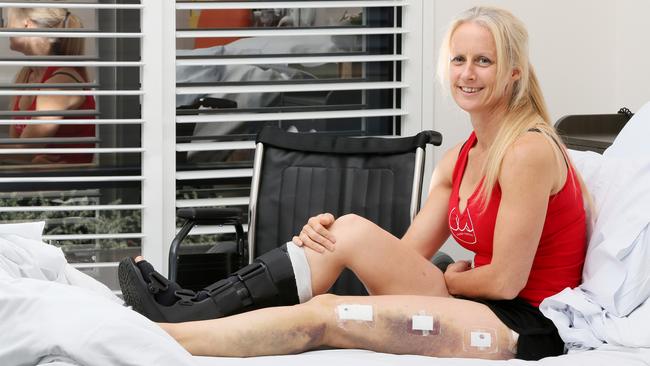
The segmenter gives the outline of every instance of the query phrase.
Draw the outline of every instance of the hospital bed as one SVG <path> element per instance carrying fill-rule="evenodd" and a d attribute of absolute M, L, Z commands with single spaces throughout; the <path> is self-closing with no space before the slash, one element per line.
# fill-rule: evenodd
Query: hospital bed
<path fill-rule="evenodd" d="M 412 365 L 457 365 L 461 366 L 480 365 L 547 365 L 551 366 L 580 365 L 600 366 L 615 365 L 629 366 L 636 365 L 650 365 L 650 336 L 639 337 L 633 342 L 628 338 L 617 335 L 600 334 L 610 342 L 595 349 L 580 351 L 577 342 L 572 344 L 575 349 L 560 357 L 550 357 L 536 362 L 519 360 L 499 361 L 491 361 L 471 359 L 445 359 L 408 355 L 394 355 L 361 350 L 319 350 L 298 355 L 284 356 L 260 357 L 250 359 L 194 357 L 199 365 L 232 365 L 236 366 L 259 365 L 329 365 L 337 363 L 359 365 L 405 364 Z M 611 146 L 618 134 L 632 117 L 632 113 L 625 113 L 622 108 L 620 113 L 605 115 L 579 115 L 567 116 L 559 120 L 556 126 L 560 131 L 565 142 L 572 149 L 571 156 L 576 166 L 582 171 L 587 184 L 602 187 L 603 183 L 599 182 L 593 170 L 596 163 L 590 159 L 600 159 L 600 155 L 581 151 L 596 151 L 601 153 Z M 633 335 L 645 331 L 645 327 L 650 324 L 650 304 L 637 299 L 639 304 L 628 318 L 613 325 L 601 324 L 598 332 L 629 332 Z M 647 299 L 649 293 L 650 271 L 646 270 L 637 279 L 636 284 L 627 288 L 636 290 L 639 296 Z M 640 250 L 628 247 L 629 255 L 638 255 L 641 262 L 647 262 L 650 258 L 650 250 Z M 645 121 L 638 121 L 637 125 L 646 124 L 639 129 L 650 133 L 650 103 L 644 107 Z M 647 172 L 638 183 L 650 188 L 650 172 Z M 599 208 L 612 208 L 594 196 L 594 204 Z M 628 131 L 626 140 L 644 133 Z M 643 347 L 627 347 L 621 344 L 626 341 L 630 344 L 643 345 Z M 634 326 L 628 321 L 633 319 L 646 326 Z M 623 265 L 636 265 L 619 256 Z M 595 225 L 595 236 L 605 230 Z M 590 255 L 595 257 L 599 254 L 590 247 Z M 601 194 L 604 190 L 595 188 L 593 193 Z M 650 170 L 650 158 L 644 170 Z M 650 150 L 646 146 L 646 156 L 650 156 Z M 586 269 L 594 271 L 589 262 Z M 565 306 L 572 306 L 572 301 L 568 300 Z M 553 311 L 557 304 L 547 306 Z M 637 139 L 633 144 L 641 144 L 642 140 Z M 643 243 L 647 247 L 650 241 L 646 239 Z M 575 311 L 572 316 L 579 317 L 579 312 Z M 613 149 L 610 155 L 616 156 Z M 602 313 L 607 313 L 607 309 L 603 309 Z M 592 319 L 594 325 L 599 322 Z M 650 203 L 647 198 L 643 202 Z M 575 334 L 569 337 L 575 339 Z"/>
<path fill-rule="evenodd" d="M 297 355 L 248 358 L 244 359 L 191 356 L 155 324 L 122 305 L 109 289 L 68 265 L 60 249 L 41 243 L 42 223 L 0 225 L 0 353 L 0 365 L 161 365 L 230 365 L 237 366 L 260 365 L 315 365 L 346 364 L 375 366 L 390 364 L 480 366 L 496 365 L 566 366 L 573 365 L 606 366 L 650 366 L 650 300 L 650 269 L 647 265 L 650 254 L 650 194 L 650 145 L 646 143 L 650 130 L 650 102 L 627 123 L 612 144 L 602 155 L 591 152 L 570 151 L 570 155 L 593 197 L 594 207 L 590 229 L 591 237 L 581 286 L 575 289 L 567 289 L 542 302 L 541 310 L 554 321 L 571 350 L 568 354 L 535 361 L 488 361 L 472 359 L 446 359 L 407 355 L 395 355 L 359 350 L 319 350 Z"/>

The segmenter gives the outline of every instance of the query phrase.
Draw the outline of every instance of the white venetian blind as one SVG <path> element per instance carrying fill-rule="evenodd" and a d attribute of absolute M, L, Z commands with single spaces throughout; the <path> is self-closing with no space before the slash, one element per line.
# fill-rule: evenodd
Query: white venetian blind
<path fill-rule="evenodd" d="M 141 19 L 146 6 L 138 1 L 59 1 L 25 2 L 1 2 L 5 28 L 0 30 L 0 76 L 0 201 L 0 219 L 1 223 L 46 220 L 44 239 L 62 248 L 69 262 L 117 290 L 116 264 L 121 257 L 140 253 L 143 239 L 142 157 L 145 152 L 142 141 L 145 120 L 141 114 L 144 89 L 141 75 L 144 65 L 141 55 Z M 10 8 L 38 8 L 63 9 L 80 18 L 84 26 L 78 29 L 62 28 L 10 28 Z M 85 40 L 86 52 L 82 55 L 27 55 L 9 50 L 10 40 L 20 37 L 40 37 L 52 39 L 72 38 Z M 52 110 L 15 109 L 9 102 L 11 97 L 32 98 L 49 95 L 62 96 L 89 96 L 94 102 L 95 108 Z M 82 83 L 56 84 L 42 84 L 38 81 L 16 84 L 13 76 L 23 67 L 39 70 L 53 67 L 86 71 L 89 79 Z M 54 136 L 27 137 L 10 135 L 11 126 L 22 125 L 26 127 L 45 123 L 57 126 Z"/>
<path fill-rule="evenodd" d="M 407 112 L 402 106 L 402 95 L 409 86 L 403 79 L 402 69 L 409 59 L 402 51 L 406 29 L 402 24 L 407 1 L 176 1 L 176 207 L 241 207 L 245 213 L 248 202 L 255 134 L 262 126 L 270 125 L 293 131 L 360 136 L 369 135 L 401 135 L 404 131 L 402 124 Z M 198 227 L 191 234 L 198 235 L 227 233 L 232 229 L 225 227 Z M 196 238 L 197 244 L 212 242 Z"/>

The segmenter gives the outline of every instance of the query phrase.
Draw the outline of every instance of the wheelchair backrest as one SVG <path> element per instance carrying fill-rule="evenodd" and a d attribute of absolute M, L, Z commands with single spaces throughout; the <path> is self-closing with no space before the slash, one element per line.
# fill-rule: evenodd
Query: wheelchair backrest
<path fill-rule="evenodd" d="M 250 258 L 260 255 L 285 243 L 298 233 L 310 217 L 325 212 L 331 213 L 336 217 L 351 213 L 365 217 L 400 238 L 411 224 L 414 199 L 419 207 L 424 150 L 427 143 L 440 144 L 441 138 L 437 132 L 425 131 L 413 137 L 399 138 L 354 138 L 311 133 L 290 133 L 274 128 L 264 128 L 258 136 L 249 215 L 249 242 Z"/>

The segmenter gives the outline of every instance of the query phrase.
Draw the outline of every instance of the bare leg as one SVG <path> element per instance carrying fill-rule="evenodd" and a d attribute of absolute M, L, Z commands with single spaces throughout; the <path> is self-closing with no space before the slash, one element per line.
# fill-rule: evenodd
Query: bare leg
<path fill-rule="evenodd" d="M 334 252 L 319 253 L 309 249 L 304 249 L 311 273 L 313 295 L 323 294 L 327 292 L 345 268 L 351 269 L 361 280 L 371 295 L 423 295 L 449 297 L 442 272 L 427 259 L 392 235 L 367 219 L 356 215 L 344 215 L 336 220 L 329 229 L 337 239 Z M 143 257 L 135 257 L 136 262 L 142 261 Z"/>
<path fill-rule="evenodd" d="M 337 240 L 334 252 L 318 253 L 312 250 L 305 249 L 312 274 L 312 288 L 315 295 L 325 293 L 332 285 L 344 268 L 349 268 L 358 276 L 372 295 L 399 294 L 410 294 L 444 296 L 449 296 L 442 272 L 428 260 L 411 248 L 405 245 L 397 238 L 365 218 L 355 215 L 345 215 L 336 220 L 330 228 Z"/>
<path fill-rule="evenodd" d="M 339 297 L 332 295 L 322 295 L 306 303 L 289 307 L 268 308 L 221 319 L 177 324 L 162 324 L 160 325 L 193 355 L 226 356 L 240 357 L 297 353 L 323 346 L 342 348 L 358 348 L 398 354 L 411 354 L 444 357 L 466 357 L 490 359 L 508 359 L 514 357 L 516 344 L 511 332 L 487 307 L 479 303 L 451 298 L 416 296 Z M 370 305 L 373 313 L 371 321 L 343 320 L 337 315 L 337 307 L 344 304 Z M 425 334 L 422 330 L 413 330 L 413 316 L 428 316 L 434 319 L 434 329 Z M 490 334 L 477 344 L 474 338 L 475 334 Z"/>

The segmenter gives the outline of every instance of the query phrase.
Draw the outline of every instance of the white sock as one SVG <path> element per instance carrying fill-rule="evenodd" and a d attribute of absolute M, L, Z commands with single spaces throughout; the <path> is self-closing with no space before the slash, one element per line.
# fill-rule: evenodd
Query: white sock
<path fill-rule="evenodd" d="M 303 248 L 296 245 L 291 241 L 287 243 L 288 254 L 293 268 L 297 291 L 300 303 L 303 303 L 309 300 L 313 297 L 311 282 L 311 271 Z"/>

